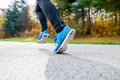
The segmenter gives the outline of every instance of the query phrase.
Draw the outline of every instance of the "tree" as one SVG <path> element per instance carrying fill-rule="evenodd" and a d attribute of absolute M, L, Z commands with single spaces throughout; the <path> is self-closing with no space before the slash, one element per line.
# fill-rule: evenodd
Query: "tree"
<path fill-rule="evenodd" d="M 1 28 L 4 21 L 4 15 L 0 15 L 0 26 Z"/>
<path fill-rule="evenodd" d="M 113 16 L 115 16 L 115 18 L 113 18 L 116 24 L 117 21 L 120 21 L 120 0 L 108 0 L 106 1 L 109 6 L 109 7 L 108 11 L 111 12 L 113 12 Z M 119 15 L 119 16 L 118 17 L 118 15 Z"/>
<path fill-rule="evenodd" d="M 90 12 L 92 7 L 93 0 L 75 0 L 77 1 L 75 5 L 73 5 L 73 9 L 77 11 L 75 12 L 80 12 L 77 14 L 80 14 L 79 19 L 80 17 L 81 23 L 80 21 L 81 25 L 82 26 L 78 26 L 81 27 L 77 30 L 80 30 L 77 32 L 79 32 L 81 36 L 88 35 L 90 34 L 91 28 L 92 27 L 91 18 Z"/>
<path fill-rule="evenodd" d="M 0 38 L 4 38 L 4 34 L 2 24 L 3 26 L 4 18 L 4 14 L 1 14 L 0 17 Z"/>
<path fill-rule="evenodd" d="M 72 6 L 70 5 L 76 0 L 53 0 L 54 3 L 56 3 L 56 6 L 59 12 L 61 17 L 63 18 L 64 12 L 66 12 L 66 10 L 68 14 L 70 14 L 72 10 Z"/>
<path fill-rule="evenodd" d="M 24 14 L 25 5 L 24 7 L 25 3 L 24 0 L 15 0 L 13 4 L 12 2 L 12 5 L 10 5 L 6 12 L 5 19 L 3 26 L 4 31 L 7 38 L 8 37 L 19 36 L 20 34 L 21 28 L 21 24 L 20 21 L 19 23 L 20 19 L 21 16 L 23 12 Z"/>

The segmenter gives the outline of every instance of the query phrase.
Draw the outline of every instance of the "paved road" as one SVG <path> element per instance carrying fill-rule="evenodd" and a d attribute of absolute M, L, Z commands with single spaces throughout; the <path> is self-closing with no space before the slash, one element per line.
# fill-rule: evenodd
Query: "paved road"
<path fill-rule="evenodd" d="M 7 42 L 2 42 L 1 40 L 0 45 L 0 80 L 120 80 L 120 45 L 81 45 L 70 44 L 67 51 L 66 50 L 65 54 L 53 54 L 52 51 L 54 48 L 54 44 L 43 44 L 31 43 L 27 43 Z"/>

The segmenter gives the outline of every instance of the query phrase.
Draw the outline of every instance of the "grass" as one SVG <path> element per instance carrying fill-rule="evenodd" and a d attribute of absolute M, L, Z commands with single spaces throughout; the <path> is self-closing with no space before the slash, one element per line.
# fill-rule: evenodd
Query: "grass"
<path fill-rule="evenodd" d="M 115 37 L 101 38 L 92 37 L 88 37 L 86 38 L 77 38 L 71 41 L 70 43 L 73 44 L 109 44 L 120 45 L 120 37 Z M 7 38 L 5 39 L 0 39 L 0 41 L 8 41 L 21 42 L 36 42 L 36 38 Z M 53 38 L 52 40 L 51 38 L 47 40 L 47 43 L 54 43 Z"/>
<path fill-rule="evenodd" d="M 34 38 L 6 38 L 4 39 L 0 39 L 0 41 L 7 41 L 20 42 L 35 42 L 36 39 Z"/>
<path fill-rule="evenodd" d="M 100 38 L 96 37 L 98 38 L 94 37 L 89 37 L 85 38 L 78 38 L 72 41 L 71 42 L 71 43 L 80 44 L 111 44 L 120 45 L 120 37 L 104 37 Z"/>

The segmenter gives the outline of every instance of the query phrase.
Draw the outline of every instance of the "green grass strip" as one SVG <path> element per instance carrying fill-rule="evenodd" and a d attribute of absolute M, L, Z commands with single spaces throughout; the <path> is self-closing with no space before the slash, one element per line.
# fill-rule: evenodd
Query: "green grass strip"
<path fill-rule="evenodd" d="M 89 42 L 89 39 L 84 40 L 78 39 L 80 40 L 76 39 L 78 40 L 75 39 L 71 41 L 70 44 L 107 44 L 120 45 L 120 41 L 106 40 L 100 40 L 92 41 L 90 40 Z M 5 39 L 0 39 L 0 41 L 6 41 L 19 42 L 36 42 L 36 38 L 7 38 Z M 47 43 L 54 43 L 53 39 L 49 39 L 48 38 Z"/>

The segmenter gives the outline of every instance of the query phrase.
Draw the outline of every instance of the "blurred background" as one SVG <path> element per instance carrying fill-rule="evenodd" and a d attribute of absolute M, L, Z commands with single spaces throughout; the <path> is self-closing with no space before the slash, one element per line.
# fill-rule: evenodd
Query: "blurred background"
<path fill-rule="evenodd" d="M 96 40 L 92 40 L 95 41 L 99 39 L 99 38 L 101 39 L 108 40 L 112 39 L 113 40 L 118 40 L 116 41 L 120 42 L 120 0 L 52 0 L 53 4 L 55 5 L 59 12 L 59 14 L 64 22 L 72 27 L 76 29 L 76 40 L 89 39 L 89 41 L 94 38 Z M 38 35 L 41 30 L 41 26 L 35 12 L 35 8 L 36 4 L 35 0 L 2 0 L 0 4 L 0 39 L 13 38 L 34 38 L 36 39 Z M 48 29 L 50 30 L 51 38 L 53 38 L 55 33 L 55 32 L 51 24 L 48 19 Z"/>

